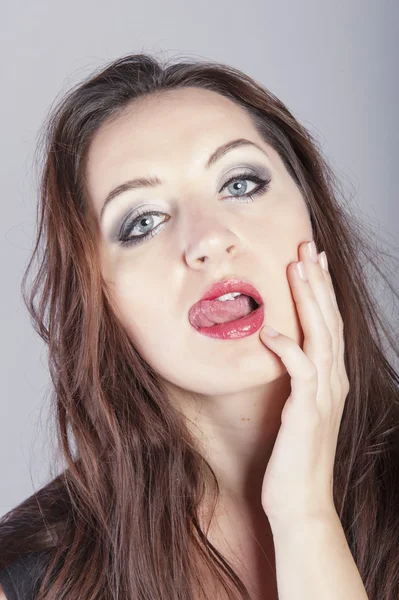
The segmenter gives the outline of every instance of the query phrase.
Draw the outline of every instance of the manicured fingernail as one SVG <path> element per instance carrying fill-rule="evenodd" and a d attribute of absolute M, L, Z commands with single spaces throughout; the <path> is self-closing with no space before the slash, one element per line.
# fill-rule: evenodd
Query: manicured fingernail
<path fill-rule="evenodd" d="M 275 337 L 279 335 L 279 332 L 278 332 L 271 327 L 269 326 L 264 326 L 261 331 L 261 333 L 271 337 Z"/>
<path fill-rule="evenodd" d="M 306 275 L 304 266 L 302 262 L 300 260 L 297 264 L 297 270 L 299 275 L 303 281 L 307 281 L 307 277 Z"/>
<path fill-rule="evenodd" d="M 328 263 L 325 251 L 323 251 L 320 255 L 320 261 L 322 268 L 326 271 L 328 271 Z"/>

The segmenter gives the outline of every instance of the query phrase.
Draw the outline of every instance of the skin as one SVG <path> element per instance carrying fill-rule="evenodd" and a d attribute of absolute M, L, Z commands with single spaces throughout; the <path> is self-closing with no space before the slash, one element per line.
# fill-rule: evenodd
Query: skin
<path fill-rule="evenodd" d="M 281 422 L 281 411 L 291 391 L 290 377 L 282 361 L 259 338 L 259 331 L 239 340 L 218 340 L 198 334 L 189 323 L 188 312 L 213 282 L 234 276 L 248 279 L 260 293 L 265 303 L 265 322 L 303 347 L 303 334 L 286 273 L 289 264 L 299 260 L 299 245 L 313 238 L 309 213 L 301 193 L 275 150 L 260 137 L 246 111 L 228 99 L 210 90 L 187 88 L 161 93 L 135 102 L 116 119 L 103 125 L 96 133 L 89 149 L 86 171 L 86 184 L 89 198 L 99 225 L 99 248 L 102 273 L 111 293 L 115 309 L 140 353 L 165 381 L 173 403 L 185 415 L 219 481 L 223 502 L 220 513 L 223 529 L 227 532 L 229 515 L 237 523 L 242 516 L 237 536 L 244 540 L 246 527 L 253 526 L 262 547 L 268 551 L 271 537 L 267 519 L 261 505 L 261 486 Z M 155 236 L 137 245 L 124 247 L 111 239 L 133 202 L 139 202 L 134 206 L 162 212 L 145 230 L 158 227 Z M 233 183 L 220 192 L 224 183 L 234 174 L 242 172 L 242 163 L 266 167 L 271 179 L 270 188 L 247 203 Z M 160 187 L 128 191 L 111 201 L 100 222 L 100 212 L 108 192 L 131 178 L 157 176 L 166 182 Z M 255 147 L 245 146 L 230 151 L 208 170 L 203 166 L 211 153 L 224 143 L 239 138 L 245 138 L 260 145 L 267 156 Z M 246 180 L 247 192 L 253 192 L 258 184 Z M 134 233 L 144 232 L 136 226 Z"/>

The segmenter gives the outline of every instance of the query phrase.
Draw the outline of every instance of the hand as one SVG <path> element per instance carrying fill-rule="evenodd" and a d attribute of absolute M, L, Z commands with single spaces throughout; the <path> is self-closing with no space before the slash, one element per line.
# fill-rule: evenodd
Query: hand
<path fill-rule="evenodd" d="M 343 322 L 338 308 L 330 274 L 322 268 L 316 253 L 316 263 L 309 258 L 307 243 L 299 245 L 299 258 L 303 265 L 308 281 L 303 281 L 298 274 L 296 262 L 290 263 L 287 269 L 288 278 L 304 335 L 303 350 L 290 338 L 279 333 L 277 337 L 266 336 L 263 327 L 260 332 L 260 339 L 266 346 L 281 358 L 291 378 L 291 393 L 282 409 L 281 424 L 262 484 L 262 506 L 271 523 L 282 524 L 296 523 L 300 519 L 318 518 L 336 513 L 333 497 L 333 472 L 337 441 L 345 400 L 349 391 L 349 381 L 345 369 L 344 354 Z"/>

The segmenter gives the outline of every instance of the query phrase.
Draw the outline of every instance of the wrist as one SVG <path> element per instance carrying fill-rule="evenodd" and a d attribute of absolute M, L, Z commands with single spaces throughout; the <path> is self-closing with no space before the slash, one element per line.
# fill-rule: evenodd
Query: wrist
<path fill-rule="evenodd" d="M 336 527 L 343 527 L 335 509 L 327 509 L 311 515 L 293 515 L 289 518 L 269 518 L 270 527 L 274 538 L 276 538 L 299 535 L 305 537 L 309 532 L 314 535 L 317 531 L 321 532 Z"/>

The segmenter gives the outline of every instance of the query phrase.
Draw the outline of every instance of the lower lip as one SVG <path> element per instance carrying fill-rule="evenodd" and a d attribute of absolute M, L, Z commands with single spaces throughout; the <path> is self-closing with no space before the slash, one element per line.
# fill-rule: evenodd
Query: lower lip
<path fill-rule="evenodd" d="M 257 309 L 247 316 L 237 320 L 211 326 L 212 327 L 195 328 L 198 333 L 210 337 L 218 339 L 238 339 L 251 335 L 260 329 L 264 320 L 264 305 L 260 305 Z"/>

